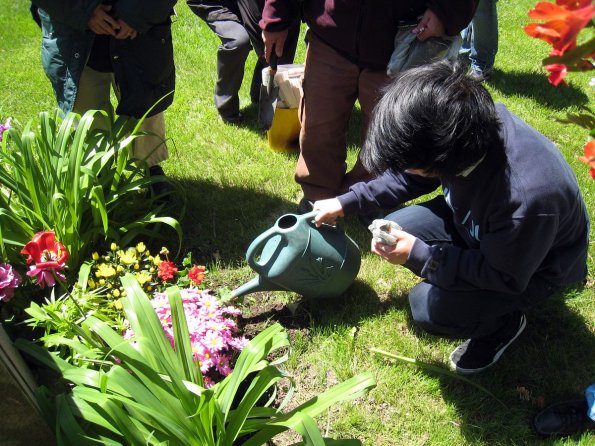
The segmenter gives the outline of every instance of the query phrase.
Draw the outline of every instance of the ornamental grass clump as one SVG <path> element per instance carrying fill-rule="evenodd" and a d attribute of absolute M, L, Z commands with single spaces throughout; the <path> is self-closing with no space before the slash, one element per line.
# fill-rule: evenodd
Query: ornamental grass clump
<path fill-rule="evenodd" d="M 113 240 L 125 246 L 140 235 L 149 238 L 164 238 L 164 227 L 170 227 L 181 241 L 181 227 L 177 220 L 165 214 L 167 210 L 165 204 L 150 193 L 151 185 L 156 180 L 147 175 L 142 161 L 131 159 L 130 154 L 134 140 L 145 136 L 126 119 L 119 117 L 113 120 L 103 111 L 90 111 L 81 116 L 71 113 L 62 119 L 57 111 L 53 113 L 41 113 L 38 127 L 29 122 L 21 132 L 14 123 L 3 124 L 0 148 L 0 258 L 14 266 L 21 262 L 20 251 L 38 231 L 53 231 L 69 253 L 66 281 L 71 285 L 80 266 L 93 251 Z M 95 114 L 100 119 L 105 119 L 109 126 L 107 130 L 93 129 Z"/>

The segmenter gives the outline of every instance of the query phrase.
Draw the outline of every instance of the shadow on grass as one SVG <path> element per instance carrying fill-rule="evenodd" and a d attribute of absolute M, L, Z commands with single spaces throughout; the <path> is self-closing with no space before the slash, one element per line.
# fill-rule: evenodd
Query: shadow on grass
<path fill-rule="evenodd" d="M 481 375 L 468 377 L 472 381 L 492 393 L 504 406 L 494 398 L 471 385 L 452 377 L 435 372 L 421 371 L 439 379 L 444 400 L 456 407 L 459 418 L 452 421 L 472 445 L 477 441 L 489 444 L 544 444 L 531 429 L 531 418 L 542 408 L 553 402 L 583 396 L 585 388 L 595 380 L 593 373 L 595 369 L 595 337 L 589 328 L 589 322 L 568 308 L 563 299 L 581 290 L 572 290 L 561 296 L 554 296 L 542 306 L 527 313 L 528 324 L 524 333 L 506 352 L 496 365 Z M 433 364 L 443 368 L 445 364 Z"/>
<path fill-rule="evenodd" d="M 195 261 L 205 264 L 220 260 L 227 264 L 235 265 L 242 262 L 247 248 L 254 238 L 272 226 L 278 217 L 287 213 L 295 213 L 296 203 L 257 190 L 236 186 L 222 186 L 209 181 L 198 181 L 185 179 L 176 183 L 184 192 L 186 198 L 179 197 L 172 203 L 172 207 L 186 207 L 181 223 L 184 236 L 181 258 L 190 251 Z"/>
<path fill-rule="evenodd" d="M 586 105 L 589 103 L 589 97 L 582 91 L 572 86 L 564 86 L 554 87 L 547 81 L 547 77 L 540 74 L 514 71 L 503 71 L 496 68 L 490 77 L 487 81 L 487 84 L 496 90 L 507 96 L 517 95 L 526 97 L 555 110 L 561 110 L 569 106 Z"/>

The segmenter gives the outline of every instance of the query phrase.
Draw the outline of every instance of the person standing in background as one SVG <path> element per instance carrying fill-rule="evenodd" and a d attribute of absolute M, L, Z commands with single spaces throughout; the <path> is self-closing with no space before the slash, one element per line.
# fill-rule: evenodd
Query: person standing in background
<path fill-rule="evenodd" d="M 498 22 L 496 0 L 479 0 L 478 6 L 475 14 L 470 24 L 463 30 L 462 35 L 463 42 L 459 54 L 463 60 L 470 64 L 471 74 L 481 79 L 487 78 L 493 69 L 495 59 L 498 49 Z"/>
<path fill-rule="evenodd" d="M 301 125 L 300 142 L 300 155 L 294 177 L 303 190 L 303 197 L 298 206 L 298 212 L 307 212 L 312 209 L 312 201 L 333 197 L 359 181 L 369 178 L 369 174 L 358 160 L 350 172 L 346 173 L 347 142 L 346 137 L 350 118 L 356 99 L 360 103 L 363 119 L 363 139 L 373 109 L 376 103 L 381 89 L 388 81 L 387 66 L 394 48 L 394 39 L 401 21 L 417 21 L 417 25 L 412 31 L 420 41 L 436 36 L 454 36 L 468 25 L 475 11 L 476 0 L 399 1 L 383 0 L 368 2 L 357 0 L 334 1 L 330 0 L 266 0 L 260 24 L 265 45 L 265 57 L 268 62 L 273 48 L 278 55 L 282 54 L 291 23 L 300 12 L 309 28 L 302 100 L 299 111 Z"/>
<path fill-rule="evenodd" d="M 224 122 L 234 124 L 243 121 L 243 116 L 240 111 L 239 91 L 244 77 L 244 68 L 251 49 L 254 48 L 258 58 L 254 68 L 250 90 L 250 96 L 253 103 L 259 103 L 260 88 L 262 81 L 262 71 L 267 65 L 264 56 L 264 44 L 258 23 L 260 19 L 264 5 L 264 0 L 187 0 L 187 4 L 193 12 L 205 22 L 221 41 L 217 51 L 217 79 L 215 87 L 214 102 L 220 117 Z M 298 41 L 300 24 L 299 17 L 291 22 L 287 46 L 279 59 L 279 64 L 288 64 L 293 62 Z"/>
<path fill-rule="evenodd" d="M 164 175 L 163 170 L 159 164 L 169 156 L 165 140 L 165 122 L 163 112 L 172 104 L 175 85 L 175 70 L 171 30 L 171 17 L 176 0 L 33 0 L 42 24 L 42 63 L 46 74 L 52 84 L 59 107 L 65 114 L 72 111 L 82 114 L 91 109 L 111 111 L 110 90 L 113 85 L 118 99 L 116 114 L 138 120 L 147 114 L 139 130 L 149 133 L 134 140 L 133 157 L 145 162 L 151 175 Z M 168 191 L 169 185 L 164 182 L 156 182 L 152 184 L 154 194 L 160 195 Z"/>

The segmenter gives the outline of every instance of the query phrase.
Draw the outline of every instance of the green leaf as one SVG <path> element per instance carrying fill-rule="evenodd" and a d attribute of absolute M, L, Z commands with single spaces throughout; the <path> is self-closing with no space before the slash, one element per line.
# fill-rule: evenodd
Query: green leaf
<path fill-rule="evenodd" d="M 505 404 L 492 393 L 484 387 L 461 375 L 453 372 L 442 367 L 437 366 L 414 359 L 394 354 L 375 348 L 368 349 L 372 352 L 391 359 L 415 365 L 423 369 L 438 373 L 467 383 L 495 399 L 502 407 L 507 408 Z"/>

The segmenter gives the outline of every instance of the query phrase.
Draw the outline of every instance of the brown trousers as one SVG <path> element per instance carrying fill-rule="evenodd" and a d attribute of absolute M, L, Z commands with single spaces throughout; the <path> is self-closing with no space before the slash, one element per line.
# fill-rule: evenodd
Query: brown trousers
<path fill-rule="evenodd" d="M 355 102 L 359 101 L 363 117 L 362 136 L 363 141 L 372 111 L 379 97 L 380 90 L 389 80 L 385 70 L 377 71 L 361 68 L 347 59 L 310 33 L 306 58 L 302 100 L 300 106 L 300 154 L 295 173 L 295 180 L 302 188 L 305 197 L 311 200 L 331 198 L 347 190 L 352 184 L 369 179 L 369 174 L 358 159 L 352 170 L 346 174 L 347 143 L 346 139 L 349 122 Z"/>

